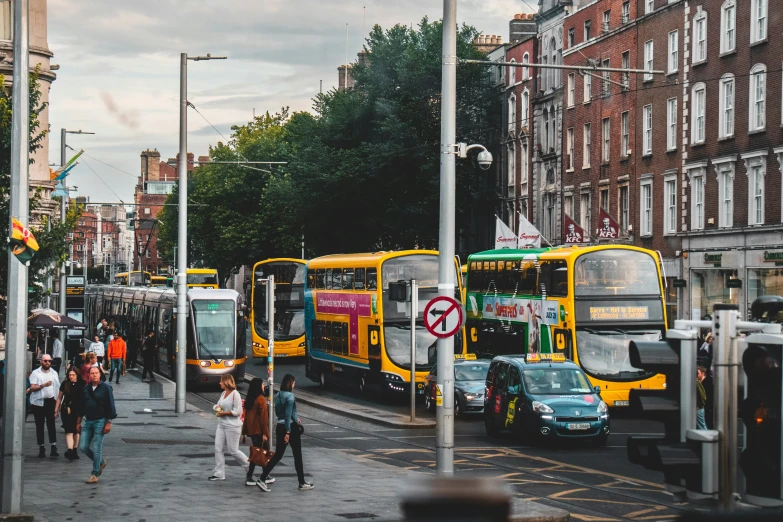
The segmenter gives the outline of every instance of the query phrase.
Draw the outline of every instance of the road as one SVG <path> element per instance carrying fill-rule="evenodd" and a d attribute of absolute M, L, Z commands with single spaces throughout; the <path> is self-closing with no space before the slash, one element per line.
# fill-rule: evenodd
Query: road
<path fill-rule="evenodd" d="M 626 454 L 625 441 L 629 434 L 659 434 L 664 430 L 658 422 L 637 419 L 615 412 L 612 421 L 612 432 L 606 447 L 596 448 L 585 444 L 571 445 L 523 445 L 509 434 L 493 437 L 487 437 L 480 415 L 458 418 L 455 424 L 455 472 L 461 476 L 501 479 L 518 496 L 570 511 L 574 520 L 668 520 L 694 508 L 677 503 L 663 490 L 662 475 L 629 463 Z M 298 409 L 305 426 L 305 444 L 327 448 L 338 448 L 354 452 L 362 457 L 399 467 L 434 472 L 435 460 L 435 444 L 434 429 L 392 429 L 349 418 L 300 403 Z M 357 391 L 345 388 L 331 387 L 323 388 L 305 377 L 303 360 L 295 359 L 276 359 L 275 379 L 278 383 L 287 372 L 295 375 L 297 388 L 332 399 L 358 404 L 390 412 L 407 414 L 409 406 L 404 396 L 398 401 L 381 400 L 372 394 L 360 397 Z M 252 360 L 248 367 L 248 374 L 266 378 L 266 360 Z M 200 391 L 200 396 L 211 401 L 217 400 L 217 391 Z M 416 416 L 433 418 L 420 404 Z M 239 392 L 244 392 L 248 384 L 242 384 Z"/>

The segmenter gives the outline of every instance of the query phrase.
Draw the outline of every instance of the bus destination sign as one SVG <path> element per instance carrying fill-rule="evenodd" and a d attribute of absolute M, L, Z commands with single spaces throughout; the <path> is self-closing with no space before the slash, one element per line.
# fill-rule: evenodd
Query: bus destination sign
<path fill-rule="evenodd" d="M 624 321 L 645 320 L 649 320 L 649 310 L 648 306 L 590 306 L 590 319 L 596 321 L 606 321 L 613 320 Z"/>

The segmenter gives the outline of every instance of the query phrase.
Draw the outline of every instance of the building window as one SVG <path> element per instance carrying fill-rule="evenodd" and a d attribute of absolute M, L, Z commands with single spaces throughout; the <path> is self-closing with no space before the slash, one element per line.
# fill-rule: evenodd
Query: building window
<path fill-rule="evenodd" d="M 544 109 L 543 120 L 544 133 L 543 148 L 543 154 L 547 154 L 549 150 L 549 113 L 548 109 Z"/>
<path fill-rule="evenodd" d="M 522 113 L 521 116 L 522 123 L 522 127 L 527 128 L 528 126 L 529 101 L 529 92 L 526 88 L 522 94 L 522 105 L 521 109 Z"/>
<path fill-rule="evenodd" d="M 514 94 L 510 94 L 508 101 L 508 134 L 511 135 L 514 133 L 515 127 L 517 123 L 516 102 L 516 98 Z"/>
<path fill-rule="evenodd" d="M 734 134 L 734 116 L 735 80 L 732 74 L 728 73 L 720 79 L 719 87 L 720 91 L 719 96 L 719 137 L 722 138 L 732 137 Z"/>
<path fill-rule="evenodd" d="M 653 75 L 651 71 L 653 70 L 653 51 L 654 49 L 653 40 L 645 41 L 644 48 L 644 68 L 646 72 L 644 74 L 644 81 L 649 81 L 653 79 Z"/>
<path fill-rule="evenodd" d="M 539 70 L 539 75 L 541 86 L 541 90 L 546 91 L 547 89 L 547 84 L 549 76 L 548 68 L 543 68 Z M 548 57 L 544 55 L 542 59 L 544 67 L 548 64 Z"/>
<path fill-rule="evenodd" d="M 13 29 L 12 8 L 11 9 L 12 0 L 0 0 L 0 40 L 12 40 Z"/>
<path fill-rule="evenodd" d="M 627 157 L 630 152 L 630 141 L 629 137 L 630 125 L 630 116 L 628 111 L 622 113 L 621 118 L 621 150 L 620 152 L 622 157 Z"/>
<path fill-rule="evenodd" d="M 765 126 L 766 75 L 766 66 L 762 64 L 757 64 L 750 70 L 750 106 L 749 131 L 755 131 L 764 130 Z"/>
<path fill-rule="evenodd" d="M 572 127 L 567 129 L 567 140 L 568 170 L 572 171 L 574 168 L 574 128 Z"/>
<path fill-rule="evenodd" d="M 652 203 L 652 181 L 646 181 L 641 186 L 640 209 L 640 234 L 643 236 L 652 236 L 652 214 L 653 210 Z"/>
<path fill-rule="evenodd" d="M 733 186 L 735 170 L 735 165 L 732 157 L 731 161 L 713 162 L 717 171 L 718 191 L 719 212 L 718 219 L 718 226 L 721 228 L 729 228 L 733 227 L 733 213 L 734 199 Z"/>
<path fill-rule="evenodd" d="M 555 194 L 551 193 L 544 193 L 542 200 L 543 216 L 543 226 L 542 235 L 545 237 L 553 237 L 555 229 Z"/>
<path fill-rule="evenodd" d="M 521 180 L 520 178 L 521 183 L 526 183 L 528 179 L 528 145 L 526 139 L 521 142 Z"/>
<path fill-rule="evenodd" d="M 649 105 L 645 105 L 643 109 L 643 155 L 652 155 L 652 104 Z"/>
<path fill-rule="evenodd" d="M 508 74 L 507 74 L 509 82 L 509 86 L 513 86 L 516 82 L 516 66 L 509 66 L 508 69 Z M 515 59 L 513 57 L 510 61 L 511 63 L 515 63 Z"/>
<path fill-rule="evenodd" d="M 602 162 L 607 164 L 610 160 L 610 119 L 605 117 L 602 121 Z"/>
<path fill-rule="evenodd" d="M 146 215 L 150 215 L 151 211 L 150 212 L 150 208 L 145 208 L 144 210 L 144 214 Z"/>
<path fill-rule="evenodd" d="M 668 44 L 668 57 L 669 55 L 668 72 L 673 73 L 678 70 L 679 48 L 679 44 L 678 31 L 676 30 L 669 33 Z"/>
<path fill-rule="evenodd" d="M 567 99 L 568 107 L 573 107 L 575 104 L 575 73 L 570 73 L 568 77 L 568 95 Z"/>
<path fill-rule="evenodd" d="M 701 10 L 694 18 L 693 26 L 694 42 L 694 55 L 693 59 L 694 63 L 698 63 L 706 61 L 707 57 L 707 13 Z"/>
<path fill-rule="evenodd" d="M 510 188 L 515 186 L 516 170 L 516 164 L 515 147 L 513 141 L 507 145 L 507 168 L 508 166 L 507 175 L 507 184 Z"/>
<path fill-rule="evenodd" d="M 603 71 L 602 90 L 602 95 L 607 97 L 610 93 L 610 71 Z M 608 69 L 610 66 L 610 61 L 607 59 L 602 61 L 602 67 Z"/>
<path fill-rule="evenodd" d="M 602 31 L 605 32 L 609 32 L 610 30 L 611 10 L 603 11 Z"/>
<path fill-rule="evenodd" d="M 735 0 L 727 0 L 723 5 L 721 11 L 721 25 L 720 46 L 721 54 L 731 52 L 736 49 L 736 11 Z"/>
<path fill-rule="evenodd" d="M 523 67 L 522 70 L 522 79 L 524 80 L 528 80 L 529 78 L 529 68 L 527 67 Z M 529 64 L 529 53 L 525 52 L 523 56 L 523 58 L 522 63 L 525 65 Z"/>
<path fill-rule="evenodd" d="M 703 167 L 689 172 L 691 187 L 691 230 L 704 230 L 704 200 L 705 178 L 705 173 Z"/>
<path fill-rule="evenodd" d="M 600 203 L 600 208 L 609 213 L 609 188 L 601 189 L 599 195 L 600 197 L 599 201 Z"/>
<path fill-rule="evenodd" d="M 618 201 L 619 208 L 619 212 L 620 223 L 619 223 L 621 230 L 628 230 L 629 208 L 629 190 L 627 185 L 619 187 L 619 203 Z"/>
<path fill-rule="evenodd" d="M 671 98 L 667 100 L 667 150 L 676 150 L 677 119 L 677 98 Z"/>
<path fill-rule="evenodd" d="M 573 217 L 573 196 L 569 194 L 564 196 L 563 201 L 563 210 L 564 214 L 570 217 Z"/>
<path fill-rule="evenodd" d="M 751 43 L 762 41 L 767 38 L 767 27 L 768 5 L 768 0 L 751 0 Z"/>
<path fill-rule="evenodd" d="M 705 122 L 706 100 L 706 91 L 704 83 L 697 83 L 692 90 L 692 96 L 693 104 L 691 124 L 691 144 L 703 144 L 705 140 Z"/>
<path fill-rule="evenodd" d="M 574 46 L 575 40 L 575 30 L 572 26 L 568 31 L 568 47 L 570 48 Z"/>
<path fill-rule="evenodd" d="M 591 37 L 591 20 L 586 20 L 584 23 L 584 42 L 588 41 Z"/>
<path fill-rule="evenodd" d="M 591 229 L 590 194 L 588 193 L 582 193 L 580 196 L 580 208 L 579 225 L 585 229 L 585 231 L 589 234 Z"/>
<path fill-rule="evenodd" d="M 583 102 L 586 103 L 591 100 L 592 82 L 592 76 L 590 72 L 585 72 L 583 78 Z"/>
<path fill-rule="evenodd" d="M 664 186 L 665 192 L 665 205 L 664 234 L 671 234 L 676 233 L 677 228 L 676 224 L 677 214 L 677 204 L 676 183 L 676 179 L 667 179 Z"/>
<path fill-rule="evenodd" d="M 624 51 L 621 56 L 621 69 L 630 69 L 630 51 Z M 626 90 L 630 85 L 630 73 L 626 72 L 621 72 L 621 82 Z"/>
<path fill-rule="evenodd" d="M 583 168 L 589 168 L 591 163 L 590 164 L 591 142 L 591 124 L 587 123 L 588 124 L 584 124 L 583 143 Z"/>
<path fill-rule="evenodd" d="M 760 225 L 764 224 L 764 199 L 766 167 L 766 157 L 767 151 L 746 154 L 741 156 L 745 163 L 746 170 L 748 177 L 748 194 L 749 198 L 748 219 L 748 225 Z"/>
<path fill-rule="evenodd" d="M 629 22 L 630 20 L 630 2 L 631 1 L 627 0 L 623 2 L 622 7 L 622 23 L 624 24 Z"/>
<path fill-rule="evenodd" d="M 645 4 L 645 14 L 649 14 L 650 13 L 654 10 L 654 0 L 644 0 Z"/>

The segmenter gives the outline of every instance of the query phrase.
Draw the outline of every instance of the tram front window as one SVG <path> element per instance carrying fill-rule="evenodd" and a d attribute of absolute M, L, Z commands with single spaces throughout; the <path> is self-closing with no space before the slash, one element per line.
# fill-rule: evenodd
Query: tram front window
<path fill-rule="evenodd" d="M 233 358 L 236 337 L 234 333 L 235 305 L 233 301 L 227 300 L 223 301 L 192 301 L 193 318 L 196 332 L 196 337 L 199 353 L 199 358 L 220 359 Z"/>
<path fill-rule="evenodd" d="M 629 353 L 629 345 L 631 341 L 657 341 L 661 339 L 661 332 L 657 330 L 637 330 L 629 331 L 617 329 L 577 329 L 577 344 L 578 356 L 580 364 L 587 373 L 596 378 L 617 381 L 636 380 L 650 377 L 654 374 L 635 368 L 630 364 Z"/>

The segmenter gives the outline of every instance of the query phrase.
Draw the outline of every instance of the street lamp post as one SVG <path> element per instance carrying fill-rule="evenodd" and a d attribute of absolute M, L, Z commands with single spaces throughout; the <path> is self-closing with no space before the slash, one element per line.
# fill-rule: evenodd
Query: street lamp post
<path fill-rule="evenodd" d="M 187 336 L 186 319 L 188 314 L 186 297 L 187 293 L 187 149 L 187 60 L 196 61 L 218 59 L 226 59 L 226 57 L 214 57 L 209 54 L 202 56 L 188 57 L 187 53 L 181 53 L 180 60 L 180 117 L 178 177 L 179 181 L 178 206 L 178 232 L 177 293 L 177 311 L 178 317 L 177 326 L 176 373 L 176 398 L 175 407 L 176 413 L 184 413 L 186 409 L 186 348 Z"/>

